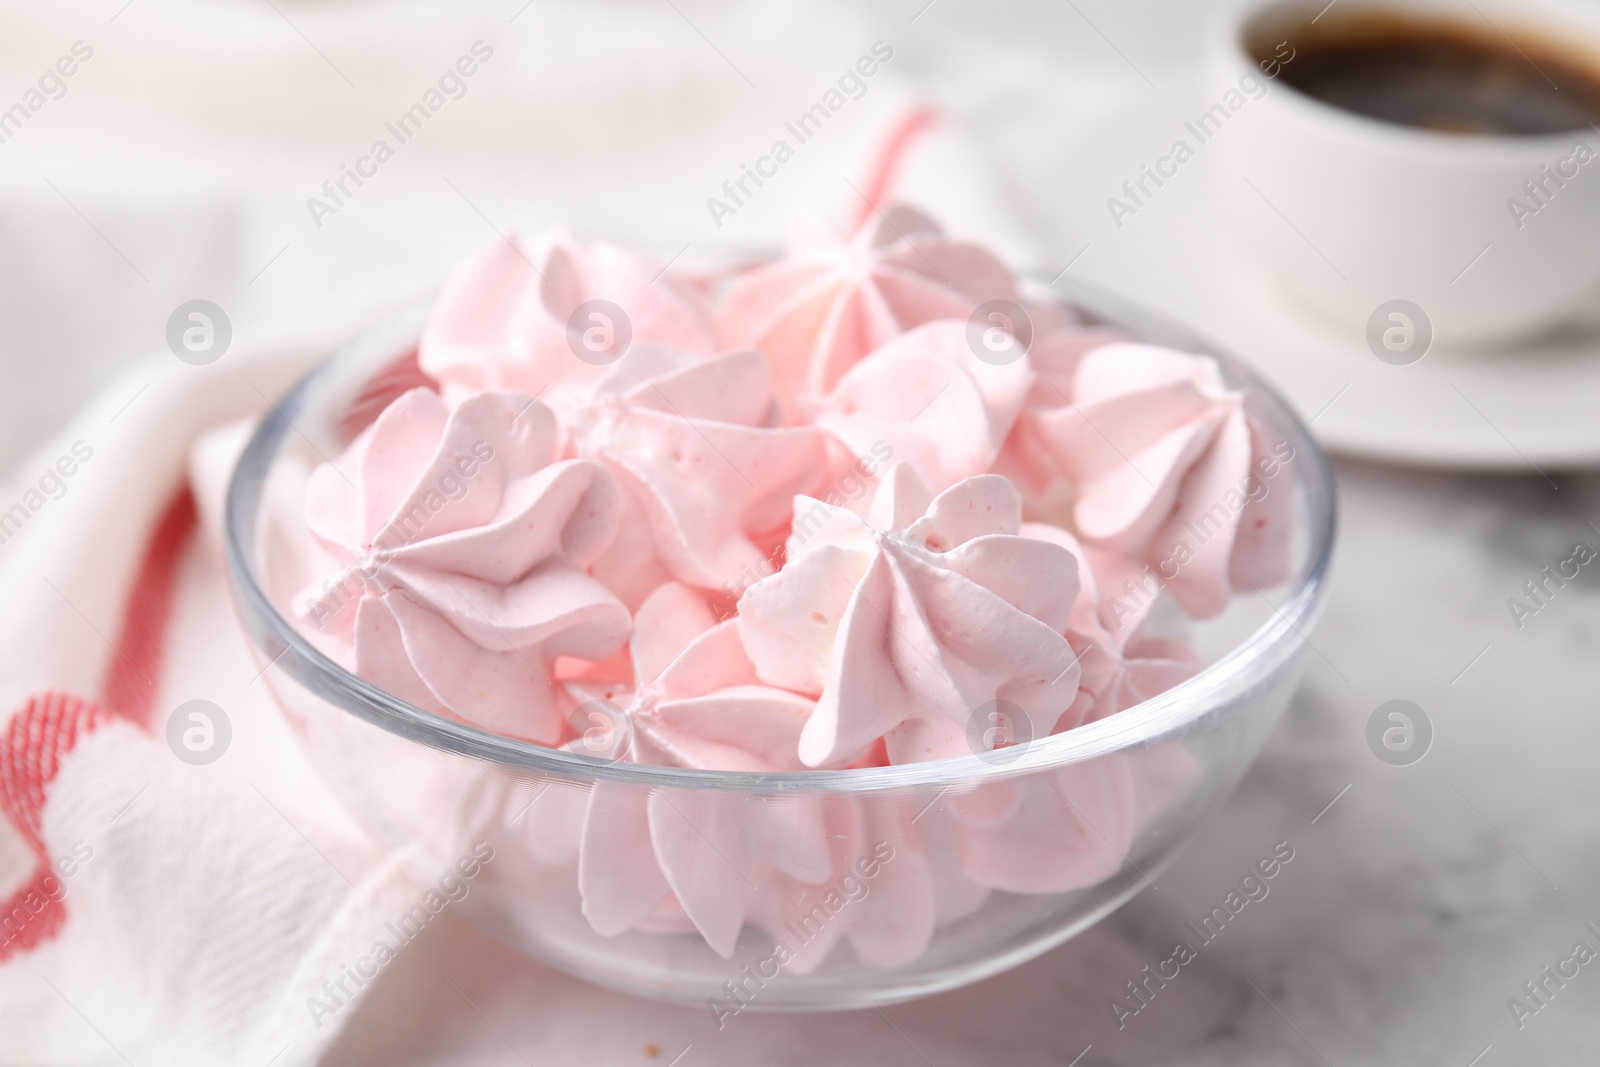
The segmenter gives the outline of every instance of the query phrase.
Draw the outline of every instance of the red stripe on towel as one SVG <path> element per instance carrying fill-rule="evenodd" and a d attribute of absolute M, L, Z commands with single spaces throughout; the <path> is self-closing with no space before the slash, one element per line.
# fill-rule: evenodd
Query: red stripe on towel
<path fill-rule="evenodd" d="M 63 756 L 73 748 L 80 737 L 115 717 L 106 709 L 67 694 L 47 693 L 33 697 L 12 719 L 0 744 L 0 808 L 23 836 L 38 861 L 33 877 L 0 905 L 0 962 L 19 951 L 29 950 L 57 933 L 66 918 L 66 907 L 56 895 L 60 888 L 41 835 L 41 817 L 48 783 L 55 777 Z"/>
<path fill-rule="evenodd" d="M 0 905 L 0 963 L 15 953 L 31 949 L 56 935 L 66 920 L 66 907 L 58 896 L 61 887 L 42 837 L 42 813 L 48 789 L 64 758 L 84 735 L 120 717 L 147 728 L 160 680 L 179 563 L 196 524 L 196 505 L 187 484 L 176 495 L 153 528 L 127 602 L 106 684 L 104 706 L 71 695 L 51 692 L 35 695 L 13 716 L 0 742 L 0 808 L 25 840 L 38 861 L 33 876 Z"/>
<path fill-rule="evenodd" d="M 197 521 L 196 501 L 186 482 L 170 503 L 152 531 L 137 577 L 131 590 L 116 643 L 120 654 L 112 659 L 102 697 L 107 706 L 138 725 L 148 727 L 150 714 L 157 692 L 178 567 Z"/>

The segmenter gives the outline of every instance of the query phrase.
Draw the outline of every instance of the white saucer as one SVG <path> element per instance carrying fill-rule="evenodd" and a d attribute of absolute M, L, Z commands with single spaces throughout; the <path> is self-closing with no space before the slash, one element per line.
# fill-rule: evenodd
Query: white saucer
<path fill-rule="evenodd" d="M 1055 242 L 1071 263 L 1068 277 L 1109 289 L 1179 322 L 1255 368 L 1281 391 L 1331 451 L 1380 460 L 1463 468 L 1523 470 L 1600 465 L 1600 329 L 1589 329 L 1507 350 L 1453 350 L 1438 342 L 1419 362 L 1404 367 L 1383 363 L 1368 349 L 1363 328 L 1331 322 L 1302 307 L 1228 236 L 1214 182 L 1244 180 L 1244 175 L 1225 173 L 1214 147 L 1205 145 L 1134 214 L 1114 224 L 1106 201 L 1149 164 L 1187 134 L 1183 122 L 1203 109 L 1194 93 L 1150 93 L 1063 149 L 1065 184 L 1050 211 L 1061 224 Z M 1303 241 L 1287 222 L 1281 222 L 1284 241 Z"/>

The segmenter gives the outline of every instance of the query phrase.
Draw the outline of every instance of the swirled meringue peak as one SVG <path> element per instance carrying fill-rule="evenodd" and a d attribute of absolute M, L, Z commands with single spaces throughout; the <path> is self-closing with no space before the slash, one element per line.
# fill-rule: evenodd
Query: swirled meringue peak
<path fill-rule="evenodd" d="M 672 901 L 720 954 L 728 956 L 742 926 L 775 875 L 818 881 L 828 872 L 819 799 L 769 803 L 731 794 L 648 790 L 600 782 L 591 792 L 583 822 L 578 862 L 584 914 L 597 932 L 610 935 L 649 924 Z M 675 582 L 661 586 L 640 608 L 630 646 L 637 686 L 624 712 L 612 708 L 605 717 L 622 716 L 630 737 L 625 757 L 631 761 L 708 770 L 765 772 L 803 769 L 796 756 L 800 731 L 814 705 L 810 698 L 766 685 L 757 677 L 731 620 L 716 624 L 700 592 Z"/>
<path fill-rule="evenodd" d="M 1144 565 L 1121 555 L 1081 544 L 1072 534 L 1051 524 L 1024 522 L 1021 534 L 1058 544 L 1078 558 L 1080 586 L 1065 636 L 1079 657 L 1082 673 L 1073 712 L 1062 720 L 1069 725 L 1101 719 L 1166 691 L 1197 673 L 1204 666 L 1198 654 L 1179 641 L 1147 635 L 1143 625 L 1155 600 L 1153 596 L 1142 599 L 1136 608 L 1127 603 L 1125 586 L 1136 588 Z"/>
<path fill-rule="evenodd" d="M 559 740 L 562 724 L 551 681 L 551 663 L 560 655 L 602 660 L 624 643 L 631 623 L 626 607 L 584 570 L 613 538 L 620 496 L 606 468 L 587 460 L 553 461 L 558 432 L 552 412 L 531 397 L 505 390 L 473 394 L 452 410 L 431 390 L 414 389 L 393 402 L 336 463 L 322 464 L 310 477 L 305 514 L 313 538 L 341 569 L 301 597 L 300 611 L 311 623 L 353 641 L 355 669 L 363 678 L 412 703 L 511 736 L 548 744 Z"/>
<path fill-rule="evenodd" d="M 893 455 L 909 464 L 929 489 L 939 493 L 965 478 L 987 472 L 995 461 L 1034 383 L 1034 374 L 1026 359 L 1000 365 L 985 362 L 972 353 L 966 322 L 942 321 L 923 325 L 897 337 L 850 369 L 819 407 L 814 423 L 844 443 L 859 461 L 868 461 L 884 443 Z"/>
<path fill-rule="evenodd" d="M 818 967 L 842 937 L 876 965 L 889 967 L 916 957 L 926 947 L 934 922 L 931 877 L 902 798 L 823 797 L 801 794 L 753 797 L 718 790 L 648 789 L 602 781 L 591 790 L 582 819 L 577 859 L 584 916 L 598 933 L 679 929 L 674 919 L 686 920 L 720 956 L 729 957 L 744 926 L 760 925 L 775 937 L 793 939 L 786 925 L 809 916 L 842 876 L 854 877 L 871 849 L 896 857 L 895 873 L 879 880 L 870 904 L 864 899 L 826 933 L 799 946 L 787 968 L 797 975 Z M 789 771 L 805 769 L 797 757 L 799 734 L 815 703 L 809 698 L 764 684 L 756 675 L 733 622 L 714 623 L 699 592 L 671 582 L 653 594 L 638 612 L 632 645 L 634 670 L 642 682 L 627 711 L 633 742 L 629 758 L 672 766 L 739 771 Z M 687 645 L 673 654 L 673 647 L 692 631 Z"/>
<path fill-rule="evenodd" d="M 560 412 L 573 389 L 581 389 L 603 376 L 610 361 L 609 352 L 588 360 L 579 358 L 586 332 L 596 325 L 604 331 L 605 346 L 620 355 L 633 345 L 660 344 L 707 356 L 715 349 L 712 320 L 695 295 L 645 256 L 604 242 L 580 242 L 559 230 L 536 241 L 515 234 L 489 244 L 455 271 L 444 287 L 420 339 L 418 357 L 422 371 L 443 385 L 446 397 L 453 400 L 474 390 L 509 387 L 537 396 Z M 579 310 L 590 301 L 605 301 L 621 311 L 622 319 L 602 307 L 600 319 Z"/>
<path fill-rule="evenodd" d="M 1226 386 L 1215 360 L 1152 345 L 1119 342 L 1093 349 L 1078 360 L 1069 402 L 1030 412 L 1035 441 L 1076 492 L 1072 518 L 1083 540 L 1141 561 L 1189 615 L 1204 618 L 1221 612 L 1234 588 L 1274 584 L 1287 576 L 1289 540 L 1288 486 L 1274 486 L 1270 481 L 1292 454 L 1284 443 L 1276 442 L 1247 410 L 1243 394 Z"/>
<path fill-rule="evenodd" d="M 732 620 L 715 623 L 700 594 L 678 583 L 667 583 L 641 606 L 634 641 L 635 668 L 641 682 L 630 712 L 634 720 L 637 761 L 709 770 L 776 771 L 804 769 L 796 757 L 801 730 L 815 703 L 809 697 L 763 684 L 747 656 Z M 663 666 L 652 672 L 652 659 L 695 630 L 695 635 Z"/>
<path fill-rule="evenodd" d="M 1061 476 L 1061 471 L 1042 435 L 1039 423 L 1057 408 L 1070 404 L 1078 365 L 1086 353 L 1099 347 L 1128 340 L 1125 334 L 1112 328 L 1084 325 L 1071 320 L 1046 327 L 1049 315 L 1033 311 L 1035 337 L 1026 354 L 1035 375 L 1024 408 L 1017 417 L 993 470 L 1012 479 L 1024 493 L 1026 510 L 1040 519 L 1070 521 L 1072 488 Z"/>
<path fill-rule="evenodd" d="M 604 463 L 623 488 L 623 534 L 595 563 L 594 573 L 634 606 L 668 577 L 707 589 L 729 587 L 765 559 L 750 535 L 779 528 L 788 521 L 793 495 L 809 491 L 826 472 L 822 432 L 811 426 L 776 427 L 769 424 L 773 406 L 770 374 L 764 357 L 750 349 L 698 360 L 680 351 L 641 345 L 627 352 L 608 373 L 583 393 L 575 390 L 565 421 L 570 453 Z"/>
<path fill-rule="evenodd" d="M 1021 497 L 1007 479 L 987 474 L 965 479 L 934 497 L 907 464 L 896 462 L 885 472 L 866 517 L 802 497 L 795 512 L 807 518 L 791 532 L 784 568 L 748 588 L 739 600 L 738 631 L 762 682 L 817 697 L 817 706 L 799 735 L 799 759 L 811 768 L 847 763 L 881 738 L 890 762 L 899 763 L 971 754 L 968 725 L 977 710 L 998 700 L 1010 701 L 1027 717 L 1033 738 L 1050 733 L 1073 702 L 1079 679 L 1078 661 L 1064 635 L 1078 591 L 1077 561 L 1061 546 L 1020 535 Z"/>
<path fill-rule="evenodd" d="M 1008 270 L 987 250 L 946 237 L 935 222 L 911 208 L 901 206 L 873 216 L 851 239 L 841 240 L 819 223 L 796 232 L 787 258 L 750 271 L 732 282 L 719 310 L 720 337 L 725 347 L 755 346 L 772 360 L 781 396 L 803 410 L 806 398 L 828 394 L 850 367 L 906 330 L 937 319 L 966 320 L 980 303 L 993 299 L 1017 299 L 1015 285 Z"/>

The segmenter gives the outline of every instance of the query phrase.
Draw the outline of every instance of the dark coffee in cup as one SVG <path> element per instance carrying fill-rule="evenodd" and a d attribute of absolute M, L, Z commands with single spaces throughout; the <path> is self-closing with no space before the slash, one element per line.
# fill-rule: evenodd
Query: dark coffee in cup
<path fill-rule="evenodd" d="M 1356 12 L 1341 16 L 1336 12 L 1297 27 L 1277 27 L 1248 46 L 1260 61 L 1273 57 L 1273 44 L 1286 38 L 1296 46 L 1293 62 L 1283 64 L 1279 80 L 1308 95 L 1342 109 L 1387 122 L 1449 133 L 1512 136 L 1539 136 L 1600 127 L 1600 64 L 1575 50 L 1507 26 L 1504 33 L 1493 24 L 1393 12 Z"/>

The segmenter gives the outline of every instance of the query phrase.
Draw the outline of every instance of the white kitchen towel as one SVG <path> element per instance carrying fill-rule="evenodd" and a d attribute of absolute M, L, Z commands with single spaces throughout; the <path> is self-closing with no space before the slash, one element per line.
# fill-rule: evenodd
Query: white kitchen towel
<path fill-rule="evenodd" d="M 845 102 L 772 181 L 719 221 L 707 205 L 786 133 L 784 123 L 821 100 L 875 40 L 802 5 L 695 13 L 721 41 L 674 8 L 398 4 L 276 5 L 122 0 L 91 12 L 27 8 L 0 41 L 6 69 L 41 70 L 39 104 L 19 90 L 26 117 L 0 126 L 0 223 L 27 266 L 9 300 L 0 423 L 15 428 L 88 387 L 49 376 L 48 358 L 80 330 L 74 306 L 127 322 L 123 343 L 151 354 L 114 377 L 0 487 L 0 914 L 0 1062 L 23 1064 L 313 1064 L 351 1014 L 363 988 L 346 970 L 424 890 L 401 874 L 405 858 L 377 851 L 322 790 L 296 749 L 232 613 L 219 550 L 220 495 L 242 426 L 338 342 L 425 296 L 453 257 L 511 227 L 566 222 L 576 230 L 641 242 L 661 254 L 773 246 L 789 214 L 815 208 L 845 227 L 896 194 L 1018 254 L 1023 247 L 962 139 L 897 84 L 891 62 Z M 167 315 L 179 302 L 202 295 L 232 316 L 233 344 L 217 363 L 193 367 L 163 349 Z M 168 720 L 192 699 L 222 708 L 233 735 L 219 760 L 195 766 L 168 739 Z M 439 107 L 387 163 L 361 162 L 393 121 L 440 86 Z M 367 185 L 337 184 L 347 166 L 374 171 Z M 470 55 L 476 74 L 439 81 Z M 178 730 L 218 727 L 180 716 Z M 58 314 L 23 306 L 31 293 Z"/>
<path fill-rule="evenodd" d="M 7 714 L 0 743 L 0 1060 L 9 1063 L 220 1063 L 310 1062 L 336 1028 L 311 1018 L 305 1000 L 371 945 L 384 920 L 404 912 L 418 892 L 395 872 L 400 857 L 382 857 L 319 795 L 289 748 L 231 611 L 217 552 L 195 542 L 196 510 L 187 474 L 190 447 L 208 426 L 254 412 L 340 333 L 310 324 L 298 339 L 267 339 L 201 371 L 170 358 L 140 365 L 145 382 L 118 381 L 10 483 L 0 523 L 0 590 L 9 609 L 0 620 L 0 689 Z M 200 767 L 180 759 L 165 730 L 171 709 L 193 698 L 224 708 L 233 732 L 218 762 Z"/>

